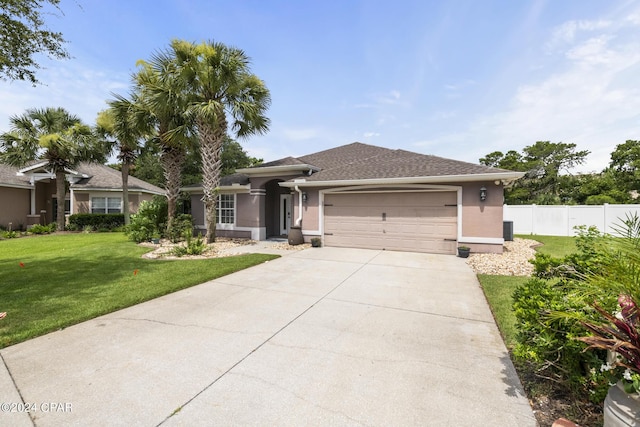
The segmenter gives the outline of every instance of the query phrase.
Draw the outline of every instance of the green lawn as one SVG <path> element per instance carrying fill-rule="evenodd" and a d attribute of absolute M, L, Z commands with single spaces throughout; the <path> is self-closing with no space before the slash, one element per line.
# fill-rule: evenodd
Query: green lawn
<path fill-rule="evenodd" d="M 477 275 L 493 313 L 506 345 L 510 348 L 515 344 L 515 324 L 516 320 L 512 308 L 512 294 L 517 287 L 527 281 L 530 277 L 514 276 Z M 517 237 L 539 241 L 544 245 L 536 247 L 537 251 L 557 257 L 562 257 L 575 251 L 575 242 L 573 237 L 556 236 L 518 235 Z"/>
<path fill-rule="evenodd" d="M 0 312 L 7 312 L 7 316 L 0 320 L 0 348 L 5 347 L 107 313 L 145 301 L 277 258 L 273 255 L 257 254 L 202 260 L 145 260 L 140 255 L 150 250 L 131 243 L 122 233 L 58 234 L 6 240 L 0 241 Z"/>

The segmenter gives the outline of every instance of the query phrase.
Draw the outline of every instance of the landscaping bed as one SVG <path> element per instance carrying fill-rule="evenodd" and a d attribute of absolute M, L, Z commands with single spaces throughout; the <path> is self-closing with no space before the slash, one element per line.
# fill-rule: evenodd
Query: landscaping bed
<path fill-rule="evenodd" d="M 569 253 L 576 248 L 571 237 L 535 236 L 536 241 L 531 238 L 515 238 L 513 242 L 505 242 L 505 251 L 501 254 L 472 254 L 466 261 L 476 273 L 481 284 L 507 347 L 510 353 L 515 342 L 515 317 L 512 306 L 513 302 L 512 295 L 516 288 L 530 279 L 534 267 L 528 260 L 533 258 L 536 251 L 562 255 Z M 531 366 L 514 360 L 514 365 L 517 371 L 537 420 L 541 427 L 547 427 L 560 418 L 568 419 L 582 426 L 593 426 L 602 425 L 602 405 L 595 404 L 587 400 L 577 400 L 573 395 L 561 392 L 561 388 L 553 387 L 551 382 L 537 375 Z"/>

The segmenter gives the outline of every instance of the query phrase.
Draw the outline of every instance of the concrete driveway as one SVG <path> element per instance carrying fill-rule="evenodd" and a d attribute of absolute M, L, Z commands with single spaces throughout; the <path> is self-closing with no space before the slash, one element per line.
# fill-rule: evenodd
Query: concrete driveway
<path fill-rule="evenodd" d="M 4 349 L 0 369 L 0 425 L 24 426 L 107 426 L 326 425 L 536 426 L 535 418 L 523 392 L 475 275 L 462 260 L 453 256 L 332 248 L 302 250 L 285 257 Z M 32 412 L 21 412 L 25 403 Z"/>

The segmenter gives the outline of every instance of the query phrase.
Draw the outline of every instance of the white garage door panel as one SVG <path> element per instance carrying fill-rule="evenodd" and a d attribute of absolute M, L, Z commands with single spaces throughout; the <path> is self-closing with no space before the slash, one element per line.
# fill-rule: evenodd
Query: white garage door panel
<path fill-rule="evenodd" d="M 330 246 L 356 247 L 378 249 L 414 251 L 436 253 L 455 253 L 457 229 L 457 194 L 453 192 L 413 193 L 325 194 L 324 222 L 325 228 L 325 245 Z"/>

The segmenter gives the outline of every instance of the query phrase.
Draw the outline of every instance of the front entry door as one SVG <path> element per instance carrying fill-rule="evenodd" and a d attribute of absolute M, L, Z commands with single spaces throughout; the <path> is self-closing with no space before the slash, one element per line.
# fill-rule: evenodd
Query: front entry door
<path fill-rule="evenodd" d="M 292 196 L 289 194 L 280 194 L 280 235 L 288 235 L 291 225 L 291 217 L 292 213 L 291 210 Z"/>

